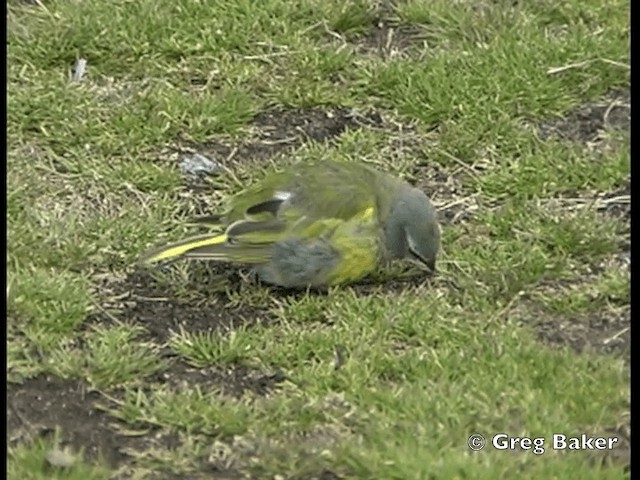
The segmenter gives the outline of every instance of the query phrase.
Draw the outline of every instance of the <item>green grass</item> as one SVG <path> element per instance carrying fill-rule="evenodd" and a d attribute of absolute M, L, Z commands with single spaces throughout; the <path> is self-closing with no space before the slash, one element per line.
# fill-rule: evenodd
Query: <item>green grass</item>
<path fill-rule="evenodd" d="M 125 471 L 127 478 L 143 478 L 151 472 L 191 476 L 214 469 L 255 478 L 312 478 L 327 470 L 348 479 L 549 478 L 625 478 L 620 465 L 594 466 L 589 452 L 530 452 L 470 451 L 466 442 L 471 433 L 535 436 L 598 434 L 619 423 L 629 409 L 629 379 L 624 357 L 552 348 L 535 338 L 540 314 L 562 319 L 609 315 L 629 300 L 629 275 L 610 260 L 619 253 L 618 220 L 589 208 L 594 192 L 612 192 L 630 176 L 629 134 L 610 130 L 599 148 L 560 138 L 541 138 L 535 127 L 629 84 L 629 3 L 567 0 L 535 2 L 400 2 L 392 9 L 361 0 L 167 1 L 116 2 L 56 0 L 35 6 L 9 1 L 7 213 L 8 379 L 14 392 L 39 374 L 54 375 L 99 391 L 105 401 L 86 407 L 109 415 L 107 436 L 119 431 L 139 442 L 138 451 L 117 468 L 88 456 L 67 470 L 51 469 L 43 459 L 58 441 L 37 438 L 8 448 L 9 478 L 105 478 Z M 378 273 L 379 287 L 337 287 L 324 294 L 294 295 L 228 279 L 210 280 L 182 267 L 160 278 L 154 296 L 169 298 L 157 320 L 167 342 L 139 323 L 146 304 L 133 305 L 149 285 L 118 287 L 133 270 L 132 262 L 147 246 L 185 234 L 184 217 L 201 202 L 214 206 L 272 169 L 322 158 L 367 162 L 422 184 L 440 207 L 457 201 L 469 215 L 444 227 L 440 273 L 430 284 L 403 288 L 384 284 L 393 274 Z M 382 114 L 382 125 L 349 130 L 325 143 L 283 144 L 264 155 L 254 115 L 276 109 L 332 108 L 337 105 Z M 187 146 L 224 161 L 215 145 L 250 145 L 249 154 L 235 156 L 203 193 L 192 193 L 178 169 L 175 149 Z M 202 306 L 204 318 L 238 320 L 237 328 L 196 329 L 181 302 Z M 249 388 L 237 396 L 224 387 L 235 383 L 253 384 L 276 371 L 288 378 L 266 395 Z M 381 15 L 397 30 L 385 55 L 370 32 Z M 77 57 L 88 59 L 88 76 L 73 84 L 67 74 Z M 179 438 L 172 446 L 152 443 L 156 430 Z M 183 361 L 205 373 L 200 378 L 174 369 Z M 74 424 L 64 424 L 59 438 L 74 438 Z M 258 313 L 270 321 L 245 323 Z M 98 325 L 89 320 L 97 315 L 110 317 Z M 429 177 L 437 169 L 449 178 Z M 163 374 L 179 381 L 162 383 Z M 555 75 L 549 69 L 571 66 Z"/>
<path fill-rule="evenodd" d="M 32 479 L 45 478 L 65 480 L 81 480 L 89 478 L 99 480 L 110 478 L 109 470 L 103 466 L 97 465 L 87 465 L 78 460 L 78 455 L 66 451 L 66 455 L 73 455 L 72 460 L 72 464 L 69 468 L 59 466 L 49 465 L 43 461 L 47 454 L 56 448 L 55 442 L 38 440 L 34 444 L 28 447 L 22 446 L 12 451 L 12 456 L 14 460 L 8 467 L 7 474 L 9 478 L 27 478 Z"/>

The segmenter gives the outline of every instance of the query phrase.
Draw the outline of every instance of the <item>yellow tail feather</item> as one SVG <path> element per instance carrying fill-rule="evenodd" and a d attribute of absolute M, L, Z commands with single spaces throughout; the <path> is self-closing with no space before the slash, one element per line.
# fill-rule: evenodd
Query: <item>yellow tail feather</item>
<path fill-rule="evenodd" d="M 196 237 L 192 237 L 188 239 L 158 248 L 153 249 L 144 254 L 138 261 L 142 264 L 151 264 L 176 258 L 184 255 L 193 249 L 198 248 L 225 243 L 228 239 L 227 235 L 224 233 L 216 236 L 207 235 L 203 235 Z"/>

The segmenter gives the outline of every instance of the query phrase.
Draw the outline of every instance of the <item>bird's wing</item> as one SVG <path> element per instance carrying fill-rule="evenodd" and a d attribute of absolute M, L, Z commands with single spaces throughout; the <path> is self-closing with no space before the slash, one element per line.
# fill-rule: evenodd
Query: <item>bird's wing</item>
<path fill-rule="evenodd" d="M 310 165 L 300 165 L 288 172 L 273 174 L 256 186 L 248 189 L 232 198 L 231 208 L 227 217 L 229 223 L 244 219 L 249 220 L 258 220 L 281 219 L 289 223 L 297 221 L 302 215 L 313 221 L 324 218 L 332 218 L 348 220 L 371 207 L 376 207 L 376 194 L 375 173 L 360 165 L 335 162 L 324 162 Z"/>

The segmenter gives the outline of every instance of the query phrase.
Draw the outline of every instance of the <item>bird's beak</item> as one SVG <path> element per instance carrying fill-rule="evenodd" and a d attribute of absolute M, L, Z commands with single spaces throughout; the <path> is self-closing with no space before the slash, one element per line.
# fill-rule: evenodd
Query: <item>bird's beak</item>
<path fill-rule="evenodd" d="M 436 263 L 435 259 L 431 260 L 428 260 L 424 263 L 431 273 L 435 273 L 436 269 Z"/>
<path fill-rule="evenodd" d="M 434 258 L 433 260 L 422 258 L 418 258 L 414 256 L 413 258 L 410 258 L 410 261 L 419 266 L 422 268 L 426 267 L 426 268 L 429 272 L 430 273 L 435 273 L 436 266 L 436 262 Z"/>

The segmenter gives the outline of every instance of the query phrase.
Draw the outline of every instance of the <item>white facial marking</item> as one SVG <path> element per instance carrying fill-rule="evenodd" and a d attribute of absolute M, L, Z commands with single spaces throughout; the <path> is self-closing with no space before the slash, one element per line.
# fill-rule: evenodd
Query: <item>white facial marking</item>
<path fill-rule="evenodd" d="M 407 231 L 406 236 L 407 240 L 409 249 L 414 252 L 417 251 L 416 244 L 412 237 L 410 236 L 408 232 Z"/>
<path fill-rule="evenodd" d="M 291 198 L 292 194 L 289 192 L 280 191 L 276 191 L 274 195 L 274 198 L 278 200 L 285 201 L 286 201 Z"/>

